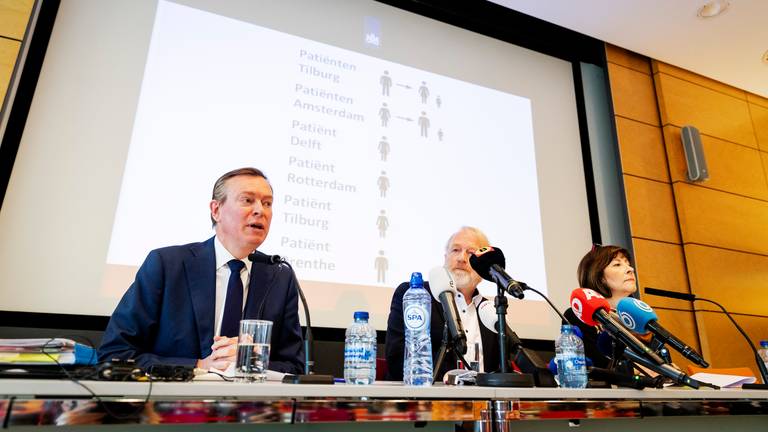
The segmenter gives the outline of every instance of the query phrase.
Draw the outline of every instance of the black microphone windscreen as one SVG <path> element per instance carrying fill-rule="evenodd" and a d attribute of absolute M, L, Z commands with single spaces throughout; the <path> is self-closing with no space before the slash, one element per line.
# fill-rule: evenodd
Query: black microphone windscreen
<path fill-rule="evenodd" d="M 484 247 L 479 249 L 473 254 L 469 255 L 469 263 L 473 270 L 484 279 L 491 281 L 494 281 L 489 271 L 493 265 L 497 265 L 505 269 L 505 258 L 501 249 L 493 247 Z"/>
<path fill-rule="evenodd" d="M 281 257 L 278 255 L 268 255 L 259 251 L 255 251 L 247 256 L 251 262 L 255 263 L 270 264 L 274 264 L 278 263 L 282 261 Z"/>
<path fill-rule="evenodd" d="M 644 290 L 645 293 L 651 295 L 683 300 L 692 301 L 696 300 L 696 296 L 692 294 L 676 292 L 649 287 L 645 287 Z"/>

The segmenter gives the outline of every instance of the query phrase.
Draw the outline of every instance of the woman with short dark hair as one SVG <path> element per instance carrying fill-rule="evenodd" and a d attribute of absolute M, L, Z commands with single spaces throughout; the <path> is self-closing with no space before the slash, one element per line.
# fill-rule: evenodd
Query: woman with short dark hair
<path fill-rule="evenodd" d="M 581 288 L 591 289 L 603 295 L 614 310 L 620 300 L 633 294 L 637 290 L 635 272 L 631 262 L 631 256 L 627 250 L 619 246 L 601 246 L 597 245 L 580 260 L 577 272 L 577 277 Z M 587 325 L 577 318 L 571 307 L 563 315 L 573 324 L 578 326 L 582 332 L 585 350 L 585 356 L 591 358 L 595 367 L 608 367 L 611 358 L 602 353 L 598 348 L 598 329 Z"/>

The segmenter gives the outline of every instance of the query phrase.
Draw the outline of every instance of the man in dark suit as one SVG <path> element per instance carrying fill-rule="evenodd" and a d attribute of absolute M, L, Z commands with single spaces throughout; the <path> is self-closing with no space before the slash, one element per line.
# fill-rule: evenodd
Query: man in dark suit
<path fill-rule="evenodd" d="M 488 300 L 482 297 L 476 287 L 482 279 L 469 265 L 469 255 L 484 246 L 489 246 L 488 238 L 478 229 L 471 227 L 462 227 L 459 231 L 452 235 L 447 243 L 444 258 L 444 267 L 451 273 L 457 288 L 456 303 L 467 337 L 468 352 L 464 355 L 466 360 L 472 362 L 476 354 L 480 361 L 480 372 L 492 372 L 499 369 L 499 361 L 498 336 L 482 324 L 476 310 L 481 303 Z M 386 379 L 398 381 L 403 380 L 404 342 L 404 328 L 402 303 L 404 294 L 409 288 L 409 283 L 403 283 L 396 290 L 392 299 L 386 335 L 386 357 L 388 369 Z M 442 305 L 433 298 L 432 303 L 430 328 L 433 362 L 436 360 L 442 343 L 444 324 Z M 446 357 L 437 374 L 438 382 L 448 370 L 457 368 L 457 358 L 451 354 Z M 429 291 L 429 283 L 425 281 L 425 288 Z M 479 349 L 476 353 L 476 343 Z"/>
<path fill-rule="evenodd" d="M 263 243 L 269 231 L 272 215 L 273 190 L 265 175 L 256 168 L 243 168 L 226 173 L 215 182 L 210 207 L 215 236 L 203 242 L 152 250 L 138 271 L 135 281 L 122 298 L 111 318 L 98 351 L 100 360 L 135 359 L 142 368 L 157 364 L 189 365 L 205 369 L 214 368 L 224 370 L 236 360 L 238 325 L 240 319 L 262 319 L 273 321 L 269 370 L 291 373 L 301 373 L 303 366 L 302 339 L 298 317 L 297 284 L 294 274 L 288 267 L 250 261 L 246 258 Z"/>

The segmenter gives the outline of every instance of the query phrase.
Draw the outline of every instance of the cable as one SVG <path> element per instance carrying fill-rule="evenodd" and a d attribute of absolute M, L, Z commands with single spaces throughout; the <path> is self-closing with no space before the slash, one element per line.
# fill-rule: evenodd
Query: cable
<path fill-rule="evenodd" d="M 543 294 L 539 291 L 529 286 L 525 285 L 524 290 L 528 290 L 532 291 L 536 293 L 543 298 L 558 315 L 562 320 L 562 321 L 570 324 L 573 325 L 554 305 L 548 298 L 548 297 Z"/>
<path fill-rule="evenodd" d="M 88 337 L 75 337 L 57 336 L 51 338 L 43 344 L 42 353 L 51 359 L 61 370 L 68 379 L 84 389 L 91 395 L 102 408 L 106 414 L 116 419 L 128 419 L 135 416 L 144 410 L 145 405 L 149 402 L 153 387 L 153 381 L 151 375 L 145 374 L 149 384 L 147 394 L 143 402 L 133 412 L 126 414 L 122 414 L 116 413 L 109 408 L 105 401 L 85 384 L 81 382 L 79 378 L 74 376 L 53 356 L 47 350 L 48 345 L 58 338 L 68 338 L 73 340 L 80 339 L 84 340 L 93 348 L 93 342 Z M 95 350 L 94 348 L 90 360 L 94 360 Z"/>

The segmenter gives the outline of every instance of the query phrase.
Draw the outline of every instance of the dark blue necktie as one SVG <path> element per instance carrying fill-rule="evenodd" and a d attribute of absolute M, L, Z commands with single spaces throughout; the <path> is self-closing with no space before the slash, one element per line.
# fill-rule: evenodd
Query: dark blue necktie
<path fill-rule="evenodd" d="M 239 336 L 239 325 L 242 314 L 243 290 L 243 285 L 240 273 L 245 265 L 243 261 L 233 259 L 227 263 L 231 271 L 227 288 L 226 301 L 224 307 L 224 311 L 220 331 L 220 336 L 235 337 Z"/>

